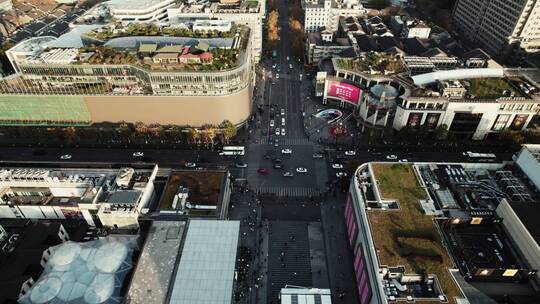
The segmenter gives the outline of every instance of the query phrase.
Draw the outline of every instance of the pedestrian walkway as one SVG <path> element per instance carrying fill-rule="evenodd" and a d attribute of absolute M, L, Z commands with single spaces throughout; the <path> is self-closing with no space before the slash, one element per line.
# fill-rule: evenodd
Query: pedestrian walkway
<path fill-rule="evenodd" d="M 274 194 L 278 196 L 299 197 L 304 197 L 315 196 L 320 194 L 320 190 L 318 188 L 308 187 L 281 187 L 276 186 L 272 187 L 261 187 L 254 190 L 262 194 Z"/>

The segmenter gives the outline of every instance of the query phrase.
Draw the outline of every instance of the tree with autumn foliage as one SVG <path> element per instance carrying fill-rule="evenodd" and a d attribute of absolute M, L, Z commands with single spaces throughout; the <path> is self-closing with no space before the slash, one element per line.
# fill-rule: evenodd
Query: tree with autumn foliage
<path fill-rule="evenodd" d="M 289 25 L 291 44 L 292 52 L 294 56 L 298 58 L 302 58 L 303 56 L 303 46 L 304 30 L 301 22 L 298 20 L 291 17 L 290 19 L 289 17 Z"/>
<path fill-rule="evenodd" d="M 278 40 L 279 34 L 279 14 L 276 10 L 272 10 L 269 15 L 268 18 L 267 45 L 271 49 L 275 48 L 276 45 Z"/>

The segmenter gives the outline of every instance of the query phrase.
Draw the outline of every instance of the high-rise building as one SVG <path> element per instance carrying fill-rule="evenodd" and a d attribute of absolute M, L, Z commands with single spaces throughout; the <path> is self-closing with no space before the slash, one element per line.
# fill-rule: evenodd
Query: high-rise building
<path fill-rule="evenodd" d="M 334 32 L 338 29 L 339 23 L 339 18 L 342 17 L 355 16 L 362 15 L 365 11 L 359 0 L 340 0 L 336 1 L 324 0 L 304 0 L 302 3 L 305 13 L 304 27 L 306 32 L 316 32 L 323 28 L 326 28 Z"/>
<path fill-rule="evenodd" d="M 454 8 L 453 15 L 454 23 L 465 36 L 467 38 L 472 41 L 480 44 L 490 53 L 497 56 L 504 56 L 509 54 L 513 47 L 519 46 L 527 52 L 537 52 L 540 48 L 540 1 L 534 0 L 458 0 Z"/>

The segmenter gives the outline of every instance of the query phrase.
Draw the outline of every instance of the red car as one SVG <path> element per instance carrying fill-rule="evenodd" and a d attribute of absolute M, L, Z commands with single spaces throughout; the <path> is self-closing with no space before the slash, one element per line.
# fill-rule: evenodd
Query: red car
<path fill-rule="evenodd" d="M 260 174 L 264 174 L 262 175 L 268 174 L 268 169 L 264 168 L 260 168 L 256 171 Z"/>

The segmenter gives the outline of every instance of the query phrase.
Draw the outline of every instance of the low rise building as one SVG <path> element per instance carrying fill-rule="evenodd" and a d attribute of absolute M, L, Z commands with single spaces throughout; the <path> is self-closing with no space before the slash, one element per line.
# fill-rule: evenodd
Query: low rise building
<path fill-rule="evenodd" d="M 158 213 L 166 217 L 174 216 L 185 219 L 190 218 L 209 218 L 226 219 L 227 215 L 232 187 L 230 179 L 230 172 L 222 170 L 174 170 L 169 174 L 164 191 L 160 199 L 158 209 Z"/>
<path fill-rule="evenodd" d="M 525 144 L 517 155 L 515 159 L 515 163 L 519 168 L 527 177 L 530 184 L 534 185 L 538 192 L 540 192 L 540 145 L 536 144 Z"/>
<path fill-rule="evenodd" d="M 135 169 L 127 167 L 117 169 L 89 168 L 68 168 L 56 169 L 50 168 L 16 167 L 0 169 L 0 218 L 53 219 L 76 219 L 86 221 L 89 225 L 94 226 L 98 223 L 106 227 L 125 228 L 131 229 L 138 227 L 138 220 L 140 215 L 146 213 L 150 205 L 155 199 L 154 187 L 153 183 L 158 170 L 157 166 L 151 166 L 145 169 Z"/>
<path fill-rule="evenodd" d="M 308 64 L 317 64 L 321 60 L 330 57 L 338 56 L 345 52 L 352 52 L 354 55 L 354 50 L 348 38 L 344 37 L 337 37 L 331 32 L 326 30 L 321 32 L 309 33 L 306 36 L 306 56 Z"/>
<path fill-rule="evenodd" d="M 235 270 L 239 240 L 240 221 L 189 220 L 188 222 L 176 221 L 153 221 L 132 279 L 127 292 L 126 303 L 145 303 L 150 304 L 208 302 L 223 304 L 233 303 L 233 292 L 235 277 Z"/>
<path fill-rule="evenodd" d="M 406 127 L 417 129 L 423 126 L 431 130 L 442 127 L 456 134 L 478 140 L 482 140 L 491 133 L 497 133 L 506 130 L 524 131 L 540 110 L 540 90 L 534 79 L 540 79 L 536 70 L 507 69 L 501 68 L 438 70 L 409 77 L 412 66 L 419 63 L 410 58 L 386 53 L 365 53 L 356 58 L 333 58 L 335 75 L 328 75 L 322 94 L 324 103 L 331 102 L 343 107 L 353 107 L 358 123 L 367 126 L 392 126 L 397 130 Z"/>

